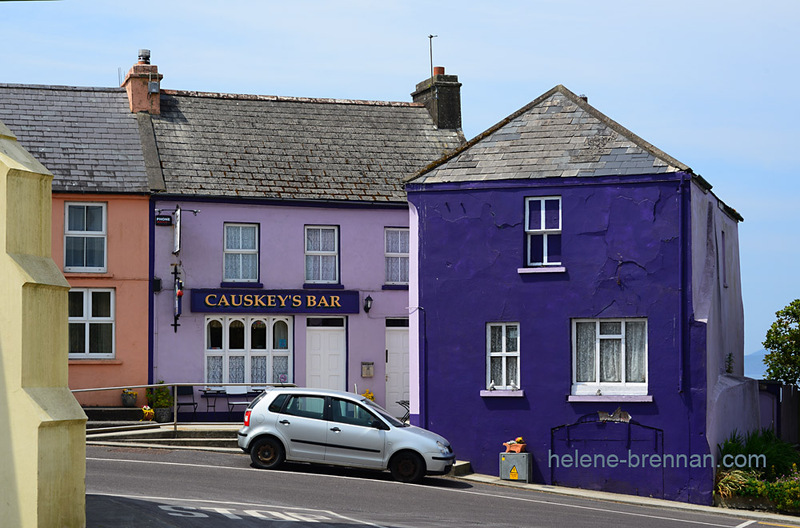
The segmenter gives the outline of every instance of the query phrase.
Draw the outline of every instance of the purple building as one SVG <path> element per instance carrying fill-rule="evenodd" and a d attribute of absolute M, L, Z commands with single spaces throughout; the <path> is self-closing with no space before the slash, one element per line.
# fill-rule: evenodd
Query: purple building
<path fill-rule="evenodd" d="M 218 387 L 244 383 L 253 388 L 280 383 L 374 393 L 376 400 L 400 417 L 407 411 L 396 402 L 409 399 L 408 323 L 409 213 L 402 180 L 462 144 L 457 77 L 442 74 L 417 86 L 413 102 L 375 102 L 187 92 L 160 89 L 158 71 L 145 57 L 130 72 L 131 108 L 136 108 L 148 173 L 152 189 L 151 261 L 153 282 L 150 358 L 152 380 Z M 433 105 L 432 87 L 452 94 Z M 200 398 L 199 414 L 207 412 L 206 399 Z"/>
<path fill-rule="evenodd" d="M 533 481 L 703 503 L 711 502 L 716 446 L 734 430 L 745 431 L 758 427 L 757 385 L 743 376 L 743 320 L 738 251 L 738 224 L 743 218 L 711 193 L 711 186 L 691 169 L 620 126 L 561 85 L 556 87 L 411 179 L 406 187 L 411 208 L 411 420 L 448 437 L 461 460 L 468 460 L 479 473 L 497 474 L 502 443 L 522 435 L 533 458 Z"/>

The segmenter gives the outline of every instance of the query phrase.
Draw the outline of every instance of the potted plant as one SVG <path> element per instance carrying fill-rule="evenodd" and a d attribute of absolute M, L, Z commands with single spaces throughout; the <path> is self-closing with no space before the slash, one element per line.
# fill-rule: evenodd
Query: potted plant
<path fill-rule="evenodd" d="M 148 404 L 154 411 L 156 422 L 168 422 L 172 420 L 173 396 L 168 386 L 161 386 L 147 389 L 147 400 Z M 159 380 L 156 384 L 164 384 L 164 380 Z"/>
<path fill-rule="evenodd" d="M 121 397 L 122 403 L 124 407 L 135 407 L 138 394 L 137 392 L 127 388 L 122 391 Z"/>

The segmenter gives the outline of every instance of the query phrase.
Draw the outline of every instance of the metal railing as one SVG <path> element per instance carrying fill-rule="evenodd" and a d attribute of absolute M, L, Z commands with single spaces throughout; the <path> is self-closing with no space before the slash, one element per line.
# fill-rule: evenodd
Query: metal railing
<path fill-rule="evenodd" d="M 178 410 L 179 404 L 178 399 L 177 388 L 186 386 L 194 388 L 199 386 L 209 391 L 221 391 L 215 396 L 227 396 L 224 388 L 241 386 L 249 388 L 248 392 L 254 391 L 260 392 L 269 387 L 292 387 L 297 386 L 289 383 L 277 384 L 270 383 L 266 384 L 240 383 L 210 384 L 206 383 L 158 383 L 156 384 L 132 385 L 113 387 L 90 388 L 78 389 L 71 389 L 71 393 L 81 393 L 107 391 L 121 391 L 127 389 L 143 389 L 168 388 L 172 397 L 172 419 L 173 431 L 177 432 L 178 422 Z M 167 424 L 170 422 L 159 422 L 159 424 Z M 245 396 L 240 393 L 235 396 Z"/>

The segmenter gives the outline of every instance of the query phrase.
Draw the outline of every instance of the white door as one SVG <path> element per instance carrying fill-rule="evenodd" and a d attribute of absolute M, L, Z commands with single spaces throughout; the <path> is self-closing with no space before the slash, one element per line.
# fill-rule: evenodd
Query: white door
<path fill-rule="evenodd" d="M 308 387 L 341 390 L 346 390 L 346 335 L 343 320 L 341 326 L 307 326 L 306 343 L 307 365 L 306 382 Z"/>
<path fill-rule="evenodd" d="M 396 402 L 409 399 L 409 336 L 407 327 L 386 327 L 386 408 L 394 417 L 403 417 L 407 410 Z"/>

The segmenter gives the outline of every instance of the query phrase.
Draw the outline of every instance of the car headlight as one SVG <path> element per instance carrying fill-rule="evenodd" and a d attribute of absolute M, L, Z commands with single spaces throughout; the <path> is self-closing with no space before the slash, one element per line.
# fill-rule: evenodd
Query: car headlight
<path fill-rule="evenodd" d="M 451 453 L 451 449 L 450 446 L 443 443 L 439 441 L 436 442 L 437 447 L 443 455 L 447 455 Z"/>

